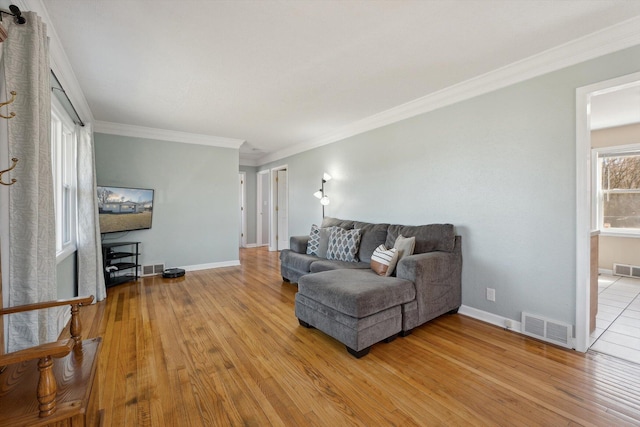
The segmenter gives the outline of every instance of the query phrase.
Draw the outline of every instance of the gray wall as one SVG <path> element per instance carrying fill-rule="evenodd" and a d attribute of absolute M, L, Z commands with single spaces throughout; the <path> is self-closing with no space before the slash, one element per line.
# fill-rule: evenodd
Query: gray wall
<path fill-rule="evenodd" d="M 463 304 L 508 318 L 519 320 L 522 311 L 528 311 L 571 324 L 575 324 L 576 135 L 575 88 L 640 70 L 640 46 L 555 72 L 447 107 L 262 166 L 261 170 L 280 164 L 287 164 L 289 173 L 289 235 L 308 234 L 311 224 L 321 222 L 320 204 L 311 194 L 318 189 L 324 170 L 334 177 L 325 187 L 332 203 L 325 209 L 328 216 L 376 222 L 415 224 L 451 222 L 463 237 Z M 485 287 L 496 288 L 496 302 L 486 301 Z"/>
<path fill-rule="evenodd" d="M 74 253 L 68 256 L 63 260 L 57 263 L 56 270 L 57 298 L 60 299 L 65 299 L 77 296 L 77 253 Z"/>
<path fill-rule="evenodd" d="M 240 172 L 246 172 L 246 178 L 245 188 L 246 194 L 246 204 L 245 208 L 246 210 L 247 232 L 247 245 L 255 244 L 257 240 L 256 234 L 257 224 L 257 215 L 256 211 L 257 195 L 256 193 L 257 183 L 256 167 L 248 166 L 241 166 L 239 168 Z"/>
<path fill-rule="evenodd" d="M 238 243 L 239 218 L 237 214 L 238 202 L 238 150 L 197 145 L 102 134 L 96 133 L 95 140 L 97 181 L 99 185 L 123 186 L 155 189 L 152 229 L 129 232 L 126 236 L 122 233 L 108 234 L 105 238 L 117 241 L 142 241 L 142 264 L 164 262 L 167 267 L 181 267 L 235 261 L 239 260 Z"/>

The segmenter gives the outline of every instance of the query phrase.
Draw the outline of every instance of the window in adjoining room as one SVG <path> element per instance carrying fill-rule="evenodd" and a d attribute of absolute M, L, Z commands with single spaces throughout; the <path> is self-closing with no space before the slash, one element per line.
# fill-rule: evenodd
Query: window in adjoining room
<path fill-rule="evenodd" d="M 596 167 L 595 180 L 597 198 L 596 203 L 597 227 L 603 234 L 617 234 L 636 235 L 640 238 L 640 145 L 620 147 L 613 147 L 595 150 L 597 155 L 594 163 Z"/>

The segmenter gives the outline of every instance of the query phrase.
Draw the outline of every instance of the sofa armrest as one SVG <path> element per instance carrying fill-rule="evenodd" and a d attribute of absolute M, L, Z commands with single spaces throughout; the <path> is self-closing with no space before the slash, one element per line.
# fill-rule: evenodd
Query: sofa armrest
<path fill-rule="evenodd" d="M 442 252 L 438 251 L 413 255 L 405 257 L 397 264 L 397 277 L 414 282 L 416 289 L 416 299 L 418 306 L 418 316 L 415 324 L 409 327 L 415 327 L 442 314 L 459 308 L 461 304 L 461 281 L 462 259 L 458 243 L 454 252 Z"/>
<path fill-rule="evenodd" d="M 290 250 L 297 253 L 305 254 L 307 250 L 307 246 L 309 239 L 309 235 L 303 236 L 290 236 Z"/>
<path fill-rule="evenodd" d="M 452 253 L 436 251 L 403 257 L 397 266 L 397 277 L 409 280 L 414 282 L 429 283 L 435 283 L 447 279 L 450 275 L 456 259 L 456 254 Z"/>

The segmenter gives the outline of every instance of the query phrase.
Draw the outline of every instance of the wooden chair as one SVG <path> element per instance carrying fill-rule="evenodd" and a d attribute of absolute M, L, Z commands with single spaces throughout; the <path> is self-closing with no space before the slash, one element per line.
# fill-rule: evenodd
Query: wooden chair
<path fill-rule="evenodd" d="M 0 309 L 0 315 L 4 315 L 67 305 L 71 305 L 70 339 L 44 344 L 7 354 L 0 354 L 0 426 L 93 426 L 101 424 L 101 411 L 99 411 L 99 393 L 97 369 L 101 337 L 82 341 L 79 308 L 92 302 L 94 296 L 89 296 Z"/>

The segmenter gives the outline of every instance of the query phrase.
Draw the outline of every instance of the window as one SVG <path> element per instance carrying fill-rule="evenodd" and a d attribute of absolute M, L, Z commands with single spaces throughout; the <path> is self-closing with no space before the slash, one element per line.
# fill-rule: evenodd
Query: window
<path fill-rule="evenodd" d="M 636 235 L 640 238 L 640 145 L 616 147 L 595 150 L 597 156 L 595 164 L 597 168 L 596 173 L 597 199 L 596 203 L 597 209 L 597 220 L 598 228 L 602 233 L 607 234 Z"/>
<path fill-rule="evenodd" d="M 51 130 L 52 164 L 56 219 L 56 251 L 59 261 L 76 250 L 76 152 L 76 134 L 75 127 L 69 116 L 56 99 L 52 99 Z"/>

